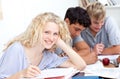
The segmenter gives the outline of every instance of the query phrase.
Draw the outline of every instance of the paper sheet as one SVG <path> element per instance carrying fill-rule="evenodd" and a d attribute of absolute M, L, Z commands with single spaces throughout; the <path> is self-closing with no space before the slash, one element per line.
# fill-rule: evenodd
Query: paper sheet
<path fill-rule="evenodd" d="M 94 64 L 89 65 L 85 68 L 84 73 L 85 71 L 85 76 L 98 76 L 110 78 L 120 79 L 120 66 L 116 68 L 105 68 L 99 60 L 98 62 L 97 62 Z"/>
<path fill-rule="evenodd" d="M 98 59 L 101 60 L 104 58 L 110 58 L 108 59 L 112 60 L 116 59 L 119 55 L 100 55 L 99 54 Z"/>
<path fill-rule="evenodd" d="M 78 72 L 79 71 L 73 68 L 55 68 L 53 69 L 47 69 L 40 72 L 42 73 L 38 75 L 37 78 L 41 79 L 46 78 L 55 77 L 64 76 L 65 78 L 66 79 L 70 79 L 68 78 L 74 75 L 74 74 Z"/>
<path fill-rule="evenodd" d="M 92 74 L 86 74 L 86 76 L 94 75 L 103 77 L 110 78 L 120 79 L 120 69 L 116 68 L 103 68 L 99 69 L 96 69 L 98 70 L 94 69 L 92 71 L 92 69 L 88 71 L 90 73 Z"/>

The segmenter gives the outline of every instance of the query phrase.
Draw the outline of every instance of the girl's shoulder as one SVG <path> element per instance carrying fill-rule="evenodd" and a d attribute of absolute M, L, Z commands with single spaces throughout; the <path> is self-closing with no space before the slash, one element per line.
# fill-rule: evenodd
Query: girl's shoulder
<path fill-rule="evenodd" d="M 22 44 L 19 42 L 15 42 L 9 46 L 8 49 L 18 49 L 23 48 Z"/>
<path fill-rule="evenodd" d="M 24 49 L 21 43 L 20 42 L 16 42 L 12 44 L 3 52 L 7 52 L 6 53 L 8 52 L 12 54 L 12 53 L 16 54 L 23 52 L 24 52 Z M 15 53 L 15 52 L 16 52 L 17 53 Z"/>

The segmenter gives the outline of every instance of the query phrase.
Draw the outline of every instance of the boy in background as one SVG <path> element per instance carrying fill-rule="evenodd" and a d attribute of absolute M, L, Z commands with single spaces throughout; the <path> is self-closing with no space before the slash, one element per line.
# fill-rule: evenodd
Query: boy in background
<path fill-rule="evenodd" d="M 96 53 L 101 54 L 119 54 L 120 52 L 120 33 L 119 28 L 115 21 L 110 17 L 106 17 L 106 13 L 105 6 L 103 6 L 100 2 L 96 2 L 94 3 L 93 3 L 87 6 L 87 9 L 86 9 L 90 17 L 91 21 L 91 25 L 83 31 L 81 33 L 82 38 L 84 39 L 91 49 L 92 47 L 93 51 L 94 49 L 99 52 Z"/>
<path fill-rule="evenodd" d="M 91 64 L 95 63 L 98 59 L 97 58 L 97 53 L 95 51 L 91 51 L 88 45 L 82 38 L 80 34 L 82 30 L 83 30 L 90 25 L 91 25 L 91 21 L 90 20 L 89 15 L 88 15 L 86 10 L 78 6 L 79 7 L 72 7 L 68 8 L 66 12 L 65 17 L 64 19 L 68 26 L 72 40 L 72 41 L 71 45 L 76 52 L 84 59 L 87 64 Z M 58 55 L 62 55 L 63 56 L 64 54 L 60 48 L 59 47 L 56 51 L 56 52 Z"/>

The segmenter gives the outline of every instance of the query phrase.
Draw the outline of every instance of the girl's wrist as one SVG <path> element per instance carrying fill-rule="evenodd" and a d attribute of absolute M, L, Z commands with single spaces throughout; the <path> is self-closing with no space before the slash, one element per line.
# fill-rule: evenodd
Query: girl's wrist
<path fill-rule="evenodd" d="M 23 69 L 20 73 L 20 79 L 25 79 L 26 78 L 24 74 L 24 70 Z"/>

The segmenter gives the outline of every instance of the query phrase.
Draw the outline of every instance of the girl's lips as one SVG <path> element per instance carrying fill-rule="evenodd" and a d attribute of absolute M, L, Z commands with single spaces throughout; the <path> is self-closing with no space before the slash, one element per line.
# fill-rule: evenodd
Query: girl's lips
<path fill-rule="evenodd" d="M 52 42 L 50 41 L 46 41 L 46 40 L 44 41 L 48 44 L 52 44 Z"/>

